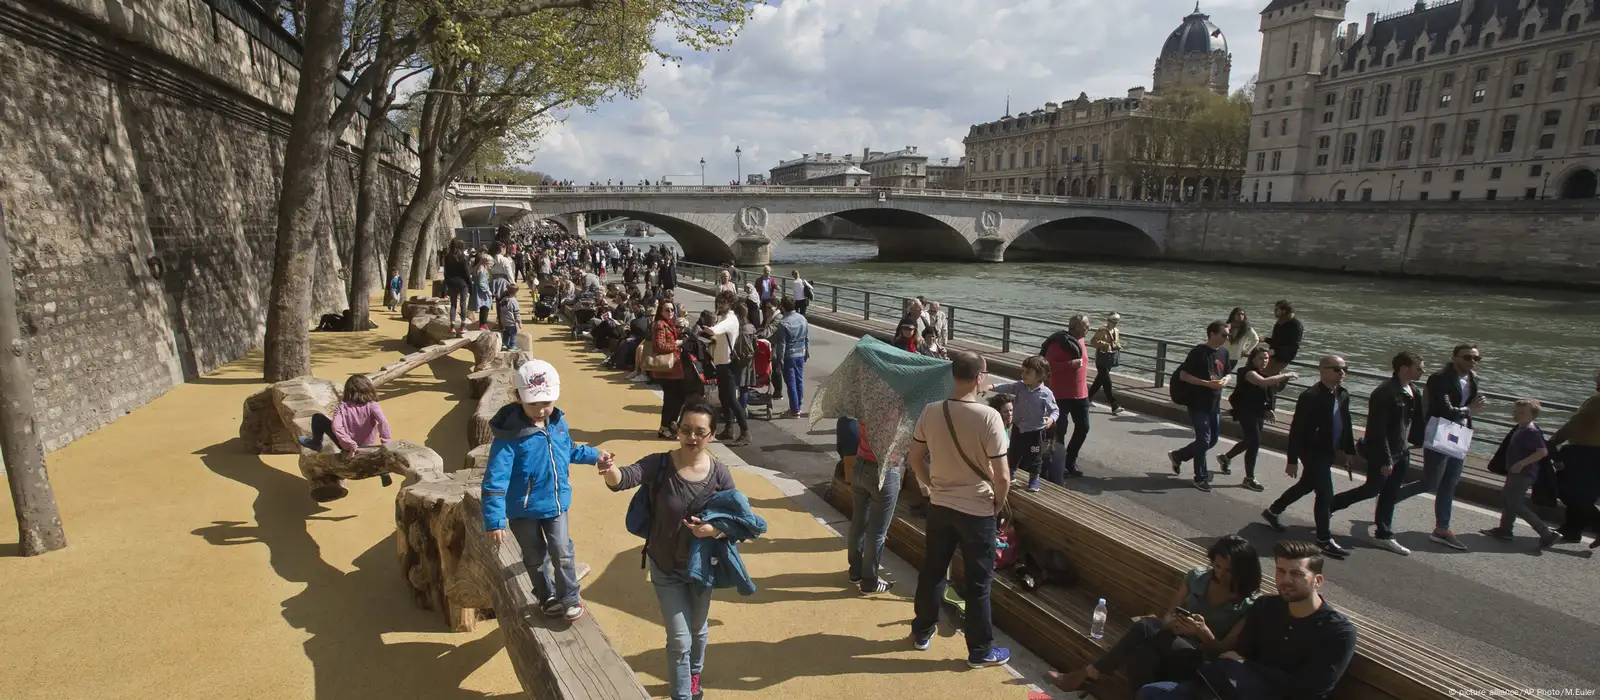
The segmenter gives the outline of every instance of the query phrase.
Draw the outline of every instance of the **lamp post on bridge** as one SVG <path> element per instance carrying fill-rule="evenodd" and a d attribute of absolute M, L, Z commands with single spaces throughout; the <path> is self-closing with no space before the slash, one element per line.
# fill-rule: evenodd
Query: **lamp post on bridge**
<path fill-rule="evenodd" d="M 703 157 L 699 159 L 701 185 L 703 188 L 706 184 L 705 179 L 705 170 L 706 162 Z"/>
<path fill-rule="evenodd" d="M 735 183 L 737 184 L 742 178 L 742 149 L 737 145 L 735 149 L 736 161 L 736 178 Z"/>

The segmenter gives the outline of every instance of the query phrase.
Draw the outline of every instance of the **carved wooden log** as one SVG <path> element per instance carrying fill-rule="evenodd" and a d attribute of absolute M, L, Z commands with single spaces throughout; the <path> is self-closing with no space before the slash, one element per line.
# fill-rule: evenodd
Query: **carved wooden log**
<path fill-rule="evenodd" d="M 448 318 L 449 312 L 449 300 L 441 297 L 413 297 L 404 301 L 401 306 L 401 317 L 408 321 L 414 317 L 420 315 L 440 316 Z"/>
<path fill-rule="evenodd" d="M 402 476 L 404 485 L 426 482 L 439 482 L 445 479 L 443 459 L 432 449 L 403 440 L 397 440 L 378 446 L 360 448 L 354 456 L 348 457 L 339 452 L 331 440 L 324 440 L 322 452 L 302 448 L 299 463 L 301 473 L 311 484 L 313 498 L 319 502 L 336 500 L 348 494 L 342 483 L 344 479 L 363 479 L 385 474 L 396 474 Z"/>
<path fill-rule="evenodd" d="M 417 483 L 403 487 L 396 498 L 396 541 L 402 572 L 418 606 L 440 612 L 453 632 L 471 631 L 480 617 L 478 610 L 492 607 L 485 592 L 470 586 L 463 586 L 459 580 L 460 567 L 467 554 L 465 547 L 466 523 L 461 507 L 465 493 L 479 491 L 483 472 L 476 470 L 457 470 L 442 481 Z"/>
<path fill-rule="evenodd" d="M 484 367 L 479 367 L 467 377 L 471 383 L 471 397 L 476 398 L 481 398 L 490 386 L 492 377 L 499 372 L 518 369 L 532 357 L 526 350 L 519 350 L 514 352 L 498 351 L 484 363 Z"/>
<path fill-rule="evenodd" d="M 409 354 L 377 371 L 367 375 L 376 386 L 380 387 L 384 384 L 408 373 L 423 365 L 450 354 L 472 343 L 472 339 L 464 338 L 451 338 Z"/>
<path fill-rule="evenodd" d="M 424 348 L 455 337 L 454 331 L 450 326 L 447 316 L 423 315 L 418 315 L 410 319 L 405 341 L 414 348 Z"/>
<path fill-rule="evenodd" d="M 487 464 L 490 446 L 490 444 L 486 443 L 476 446 L 467 452 L 463 464 L 454 471 L 473 470 L 471 469 L 483 470 L 487 468 Z"/>
<path fill-rule="evenodd" d="M 461 509 L 466 522 L 465 560 L 458 573 L 461 579 L 490 592 L 508 656 L 528 698 L 535 700 L 644 700 L 649 697 L 633 671 L 614 648 L 592 613 L 570 623 L 544 617 L 531 593 L 532 584 L 514 537 L 499 546 L 493 545 L 482 531 L 480 494 L 474 491 L 466 493 Z"/>
<path fill-rule="evenodd" d="M 259 454 L 294 454 L 302 451 L 297 439 L 311 434 L 310 420 L 315 413 L 331 415 L 340 398 L 340 388 L 331 381 L 309 377 L 300 377 L 274 384 L 253 394 L 244 401 L 240 435 Z"/>
<path fill-rule="evenodd" d="M 471 420 L 468 439 L 469 445 L 474 447 L 490 443 L 493 438 L 490 422 L 496 413 L 505 405 L 516 401 L 512 371 L 508 369 L 490 374 L 488 386 L 480 397 Z"/>
<path fill-rule="evenodd" d="M 498 357 L 502 354 L 501 347 L 501 336 L 498 332 L 490 331 L 480 331 L 473 340 L 470 346 L 474 356 L 474 371 L 480 371 L 491 367 Z"/>

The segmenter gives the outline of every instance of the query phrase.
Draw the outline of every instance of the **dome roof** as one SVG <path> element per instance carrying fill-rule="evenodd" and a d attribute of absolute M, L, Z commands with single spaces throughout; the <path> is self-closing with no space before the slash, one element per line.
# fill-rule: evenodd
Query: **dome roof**
<path fill-rule="evenodd" d="M 1170 33 L 1161 51 L 1162 56 L 1179 56 L 1191 53 L 1209 53 L 1215 51 L 1227 51 L 1226 40 L 1221 30 L 1209 20 L 1209 16 L 1200 12 L 1197 3 L 1195 12 L 1185 17 L 1181 25 Z"/>

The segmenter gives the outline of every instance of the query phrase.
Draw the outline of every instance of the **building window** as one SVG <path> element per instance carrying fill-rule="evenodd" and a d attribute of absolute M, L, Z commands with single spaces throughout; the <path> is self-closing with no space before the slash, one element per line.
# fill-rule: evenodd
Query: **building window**
<path fill-rule="evenodd" d="M 1526 76 L 1529 70 L 1529 61 L 1524 59 L 1525 60 L 1518 60 L 1514 65 L 1514 76 Z"/>
<path fill-rule="evenodd" d="M 1544 112 L 1543 119 L 1543 127 L 1553 127 L 1559 125 L 1561 112 L 1560 110 L 1548 110 Z"/>
<path fill-rule="evenodd" d="M 1567 80 L 1566 76 L 1558 76 L 1553 79 L 1551 89 L 1551 93 L 1561 93 L 1566 90 Z"/>
<path fill-rule="evenodd" d="M 1431 130 L 1428 157 L 1434 159 L 1441 158 L 1446 130 L 1446 124 L 1434 124 Z"/>
<path fill-rule="evenodd" d="M 1575 31 L 1579 28 L 1580 16 L 1576 14 L 1568 16 L 1565 27 L 1567 31 Z"/>
<path fill-rule="evenodd" d="M 1266 95 L 1266 107 L 1269 108 L 1273 107 L 1275 98 L 1275 86 L 1269 86 Z"/>
<path fill-rule="evenodd" d="M 1536 24 L 1531 23 L 1524 26 L 1522 36 L 1522 40 L 1531 40 L 1535 38 L 1536 30 Z"/>
<path fill-rule="evenodd" d="M 1353 133 L 1345 134 L 1343 139 L 1341 164 L 1345 165 L 1349 165 L 1355 162 L 1357 146 L 1357 134 Z"/>
<path fill-rule="evenodd" d="M 1334 112 L 1330 111 L 1323 112 L 1322 124 L 1329 124 L 1333 123 L 1334 119 Z"/>
<path fill-rule="evenodd" d="M 1460 48 L 1460 40 L 1452 40 L 1448 46 L 1448 55 L 1454 55 L 1458 53 Z"/>
<path fill-rule="evenodd" d="M 1480 122 L 1476 119 L 1472 119 L 1465 122 L 1464 127 L 1460 154 L 1463 156 L 1469 156 L 1475 154 L 1476 143 L 1476 139 L 1478 135 Z"/>
<path fill-rule="evenodd" d="M 1363 188 L 1361 194 L 1361 201 L 1372 201 L 1372 188 Z"/>
<path fill-rule="evenodd" d="M 1406 93 L 1404 99 L 1404 112 L 1408 113 L 1415 112 L 1419 107 L 1421 92 L 1421 79 L 1411 79 L 1406 86 Z"/>
<path fill-rule="evenodd" d="M 1345 201 L 1347 198 L 1347 194 L 1346 190 L 1341 188 L 1337 190 L 1335 194 L 1336 198 L 1336 201 Z"/>
<path fill-rule="evenodd" d="M 1419 201 L 1427 201 L 1429 198 L 1429 192 L 1419 192 Z"/>
<path fill-rule="evenodd" d="M 1425 171 L 1422 175 L 1422 180 L 1423 184 L 1430 184 L 1432 181 L 1433 171 Z"/>
<path fill-rule="evenodd" d="M 1485 35 L 1483 41 L 1485 49 L 1493 48 L 1496 40 L 1496 34 L 1492 32 Z"/>
<path fill-rule="evenodd" d="M 1415 131 L 1414 127 L 1406 126 L 1399 129 L 1396 157 L 1396 161 L 1405 161 L 1409 159 L 1412 151 Z"/>
<path fill-rule="evenodd" d="M 1280 135 L 1287 135 L 1289 123 L 1289 119 L 1283 118 L 1280 125 Z"/>
<path fill-rule="evenodd" d="M 1268 181 L 1267 186 L 1266 197 L 1266 201 L 1270 203 L 1273 198 L 1272 187 L 1273 189 L 1273 183 Z"/>
<path fill-rule="evenodd" d="M 1465 173 L 1464 169 L 1456 169 L 1453 174 L 1453 182 L 1463 182 Z"/>
<path fill-rule="evenodd" d="M 1514 99 L 1522 97 L 1525 92 L 1525 88 L 1524 84 L 1519 82 L 1512 85 L 1510 91 L 1510 98 Z"/>
<path fill-rule="evenodd" d="M 1326 135 L 1318 137 L 1317 145 L 1316 166 L 1328 166 L 1329 156 L 1328 151 L 1331 145 L 1331 137 Z"/>
<path fill-rule="evenodd" d="M 1461 198 L 1461 190 L 1453 190 L 1450 192 L 1449 199 L 1451 201 L 1459 201 Z"/>
<path fill-rule="evenodd" d="M 1590 105 L 1587 121 L 1593 122 L 1596 121 L 1600 121 L 1600 104 Z"/>
<path fill-rule="evenodd" d="M 1415 61 L 1419 63 L 1424 61 L 1428 53 L 1426 47 L 1418 47 L 1416 50 L 1416 54 Z"/>
<path fill-rule="evenodd" d="M 1486 82 L 1489 77 L 1489 69 L 1486 67 L 1481 67 L 1476 70 L 1475 77 L 1475 83 L 1480 84 Z"/>
<path fill-rule="evenodd" d="M 1022 162 L 1022 167 L 1026 168 L 1030 167 L 1030 159 L 1031 153 L 1024 151 L 1022 154 L 1023 159 Z"/>
<path fill-rule="evenodd" d="M 1454 72 L 1450 73 L 1445 73 L 1442 77 L 1442 86 L 1445 88 L 1449 88 L 1453 86 L 1454 82 Z"/>
<path fill-rule="evenodd" d="M 1378 163 L 1382 161 L 1385 133 L 1383 130 L 1374 130 L 1369 135 L 1369 144 L 1368 163 Z"/>
<path fill-rule="evenodd" d="M 1101 149 L 1099 143 L 1091 143 L 1091 160 L 1098 163 L 1101 159 Z"/>
<path fill-rule="evenodd" d="M 1281 166 L 1281 151 L 1274 151 L 1272 154 L 1272 161 L 1271 170 L 1275 172 L 1279 170 Z"/>
<path fill-rule="evenodd" d="M 1533 187 L 1525 188 L 1524 198 L 1529 200 L 1536 199 L 1537 197 L 1538 188 Z"/>
<path fill-rule="evenodd" d="M 1478 88 L 1474 90 L 1470 101 L 1474 104 L 1481 103 L 1486 96 L 1486 89 L 1482 88 Z"/>
<path fill-rule="evenodd" d="M 1264 120 L 1261 124 L 1261 136 L 1264 138 L 1270 136 L 1270 120 Z"/>
<path fill-rule="evenodd" d="M 1325 95 L 1324 101 L 1324 105 L 1330 107 L 1336 105 L 1337 96 L 1336 93 L 1329 93 Z"/>
<path fill-rule="evenodd" d="M 1391 53 L 1386 55 L 1384 61 L 1385 67 L 1393 67 L 1395 55 Z"/>
<path fill-rule="evenodd" d="M 1492 167 L 1489 177 L 1490 180 L 1499 180 L 1503 173 L 1503 167 Z"/>
<path fill-rule="evenodd" d="M 1265 162 L 1266 154 L 1264 151 L 1256 153 L 1256 163 L 1255 170 L 1258 172 L 1264 171 L 1265 167 Z"/>
<path fill-rule="evenodd" d="M 1518 121 L 1517 115 L 1508 115 L 1503 118 L 1501 132 L 1499 147 L 1499 152 L 1504 153 L 1508 153 L 1513 149 Z"/>
<path fill-rule="evenodd" d="M 1497 199 L 1497 189 L 1490 189 L 1486 191 L 1485 200 L 1493 200 Z"/>
<path fill-rule="evenodd" d="M 1556 70 L 1563 70 L 1571 68 L 1573 60 L 1573 54 L 1570 52 L 1562 52 L 1556 56 Z"/>
<path fill-rule="evenodd" d="M 1529 177 L 1537 177 L 1541 176 L 1543 172 L 1543 168 L 1542 164 L 1535 164 L 1530 167 L 1529 173 Z"/>
<path fill-rule="evenodd" d="M 1348 119 L 1354 120 L 1360 118 L 1362 114 L 1362 109 L 1363 89 L 1357 88 L 1351 90 L 1348 102 L 1349 106 L 1348 115 Z"/>
<path fill-rule="evenodd" d="M 1538 145 L 1538 150 L 1548 150 L 1554 148 L 1556 135 L 1553 133 L 1542 133 Z"/>
<path fill-rule="evenodd" d="M 1389 108 L 1391 88 L 1390 84 L 1385 83 L 1378 86 L 1375 91 L 1375 98 L 1374 117 L 1380 117 L 1386 116 Z"/>
<path fill-rule="evenodd" d="M 1253 185 L 1252 194 L 1252 201 L 1259 201 L 1260 191 L 1260 181 L 1256 181 Z"/>
<path fill-rule="evenodd" d="M 1359 61 L 1357 65 L 1358 73 L 1364 73 L 1367 63 L 1364 59 Z"/>
<path fill-rule="evenodd" d="M 1297 66 L 1298 55 L 1299 51 L 1299 44 L 1296 42 L 1291 45 L 1290 67 L 1293 68 Z"/>
<path fill-rule="evenodd" d="M 1591 147 L 1596 145 L 1600 145 L 1600 129 L 1590 128 L 1585 131 L 1582 141 L 1582 145 L 1586 147 Z"/>
<path fill-rule="evenodd" d="M 1061 158 L 1060 163 L 1065 164 L 1069 162 L 1068 148 L 1064 147 L 1061 150 Z"/>
<path fill-rule="evenodd" d="M 1448 107 L 1452 99 L 1451 93 L 1445 92 L 1440 95 L 1439 106 L 1441 108 Z"/>
<path fill-rule="evenodd" d="M 1039 148 L 1035 150 L 1034 157 L 1034 161 L 1036 166 L 1044 166 L 1045 160 L 1043 157 L 1043 149 Z"/>
<path fill-rule="evenodd" d="M 1009 153 L 1009 168 L 1014 170 L 1017 166 L 1017 153 L 1013 151 Z"/>

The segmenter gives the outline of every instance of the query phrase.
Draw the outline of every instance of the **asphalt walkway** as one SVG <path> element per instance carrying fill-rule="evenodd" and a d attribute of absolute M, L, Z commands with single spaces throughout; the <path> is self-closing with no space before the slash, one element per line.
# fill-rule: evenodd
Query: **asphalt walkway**
<path fill-rule="evenodd" d="M 243 399 L 261 387 L 259 353 L 181 387 L 47 458 L 71 545 L 60 553 L 23 560 L 9 531 L 0 540 L 0 625 L 10 643 L 0 659 L 0 685 L 7 700 L 248 698 L 339 700 L 516 698 L 521 693 L 493 622 L 465 635 L 449 633 L 439 614 L 415 608 L 401 580 L 393 538 L 393 492 L 371 480 L 353 483 L 349 498 L 322 506 L 311 501 L 293 455 L 254 455 L 237 437 Z M 966 670 L 962 640 L 946 625 L 929 652 L 913 652 L 907 640 L 912 604 L 905 593 L 862 599 L 844 582 L 842 540 L 828 523 L 840 517 L 799 484 L 774 473 L 789 470 L 786 453 L 754 451 L 735 479 L 770 524 L 769 536 L 743 547 L 760 592 L 750 598 L 719 592 L 714 607 L 705 691 L 715 698 L 844 698 L 901 696 L 1021 700 L 1029 695 L 1028 683 L 1009 669 Z M 652 592 L 639 567 L 640 542 L 622 527 L 629 494 L 611 494 L 597 476 L 576 468 L 572 532 L 579 558 L 596 569 L 582 586 L 592 612 L 651 693 L 665 695 L 663 635 Z M 600 359 L 550 326 L 532 326 L 536 355 L 553 363 L 565 379 L 562 402 L 576 438 L 604 446 L 628 462 L 672 445 L 654 438 L 659 402 L 654 392 L 597 367 Z M 386 386 L 380 396 L 396 437 L 425 443 L 450 461 L 463 455 L 473 404 L 466 391 L 470 360 L 452 356 Z M 315 372 L 331 379 L 371 370 L 405 353 L 399 317 L 381 313 L 376 331 L 313 335 Z M 1015 666 L 1035 679 L 1044 668 L 1024 653 Z M 915 579 L 900 561 L 890 567 L 903 581 Z"/>

